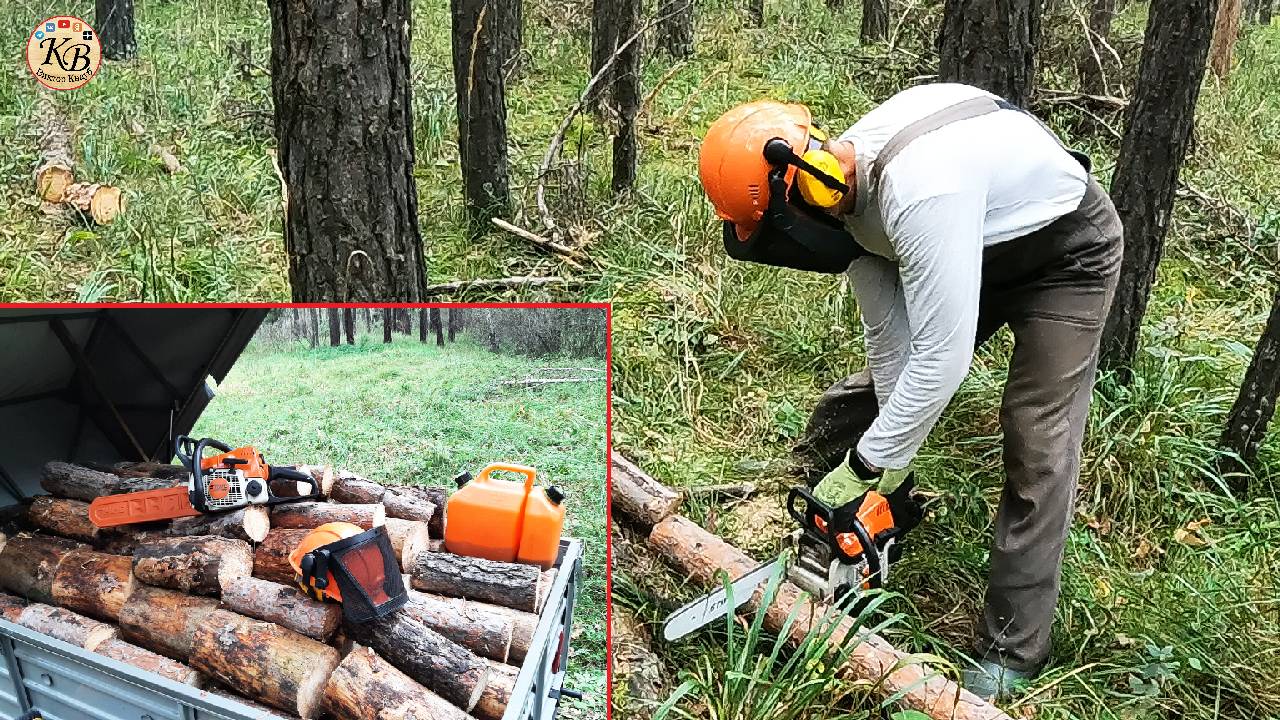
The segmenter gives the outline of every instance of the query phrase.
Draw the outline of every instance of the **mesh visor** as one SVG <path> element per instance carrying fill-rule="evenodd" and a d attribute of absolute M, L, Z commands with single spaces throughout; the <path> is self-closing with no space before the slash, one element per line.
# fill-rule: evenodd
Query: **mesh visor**
<path fill-rule="evenodd" d="M 363 623 L 386 616 L 404 605 L 408 598 L 386 527 L 381 526 L 318 548 L 311 554 L 325 559 L 311 564 L 315 569 L 326 568 L 337 583 L 342 597 L 343 614 L 346 620 L 353 623 Z M 318 577 L 325 577 L 317 571 Z"/>

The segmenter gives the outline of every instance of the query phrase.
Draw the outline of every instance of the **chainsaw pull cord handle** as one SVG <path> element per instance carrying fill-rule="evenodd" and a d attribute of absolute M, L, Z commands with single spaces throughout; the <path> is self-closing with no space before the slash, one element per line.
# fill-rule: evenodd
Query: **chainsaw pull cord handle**
<path fill-rule="evenodd" d="M 858 540 L 862 548 L 861 555 L 866 558 L 869 574 L 868 583 L 874 588 L 881 588 L 881 559 L 867 529 L 857 516 L 863 497 L 851 502 L 840 508 L 833 508 L 817 499 L 807 487 L 795 486 L 789 491 L 787 499 L 787 511 L 809 537 L 830 546 L 837 556 L 852 561 L 857 559 L 857 555 L 849 555 L 839 543 L 838 536 L 851 531 Z M 822 531 L 817 525 L 818 518 L 822 520 L 828 530 Z"/>

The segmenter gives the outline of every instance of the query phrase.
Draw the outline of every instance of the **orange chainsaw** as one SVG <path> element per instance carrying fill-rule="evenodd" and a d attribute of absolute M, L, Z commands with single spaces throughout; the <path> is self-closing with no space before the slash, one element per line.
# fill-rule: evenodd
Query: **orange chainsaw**
<path fill-rule="evenodd" d="M 250 445 L 234 449 L 213 439 L 205 438 L 198 441 L 186 436 L 179 436 L 175 442 L 175 454 L 190 473 L 187 488 L 182 486 L 99 497 L 90 502 L 89 517 L 96 527 L 107 527 L 231 511 L 251 505 L 270 505 L 322 498 L 319 485 L 313 477 L 292 467 L 267 465 L 261 454 Z M 278 496 L 271 490 L 273 482 L 306 483 L 311 492 Z M 217 449 L 221 453 L 204 457 L 207 448 Z"/>

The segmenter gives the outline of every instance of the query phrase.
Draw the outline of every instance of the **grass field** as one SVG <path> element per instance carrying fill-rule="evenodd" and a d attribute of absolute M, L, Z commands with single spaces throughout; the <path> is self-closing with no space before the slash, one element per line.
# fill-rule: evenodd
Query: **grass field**
<path fill-rule="evenodd" d="M 493 354 L 462 341 L 439 348 L 398 334 L 394 343 L 384 346 L 379 335 L 359 335 L 356 345 L 308 349 L 302 344 L 285 349 L 267 349 L 252 344 L 227 377 L 191 434 L 218 438 L 231 443 L 253 443 L 270 461 L 335 465 L 381 483 L 452 486 L 451 479 L 463 469 L 474 472 L 490 462 L 509 461 L 536 466 L 544 483 L 553 483 L 567 491 L 567 534 L 582 538 L 585 546 L 582 591 L 575 614 L 568 687 L 588 692 L 586 701 L 564 701 L 564 716 L 599 720 L 604 717 L 605 598 L 604 571 L 605 398 L 602 383 L 561 384 L 533 390 L 499 387 L 501 380 L 523 378 L 536 367 L 555 364 L 555 358 L 533 360 Z"/>

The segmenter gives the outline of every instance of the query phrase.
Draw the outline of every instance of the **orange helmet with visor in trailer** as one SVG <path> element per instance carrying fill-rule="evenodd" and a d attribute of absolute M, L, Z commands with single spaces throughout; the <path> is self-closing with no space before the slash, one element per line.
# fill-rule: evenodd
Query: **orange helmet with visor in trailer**
<path fill-rule="evenodd" d="M 315 600 L 342 602 L 344 618 L 352 622 L 360 623 L 383 617 L 404 605 L 408 597 L 389 536 L 384 525 L 365 530 L 351 523 L 332 522 L 321 525 L 307 534 L 289 555 L 289 562 L 295 572 L 295 579 L 304 593 Z"/>

